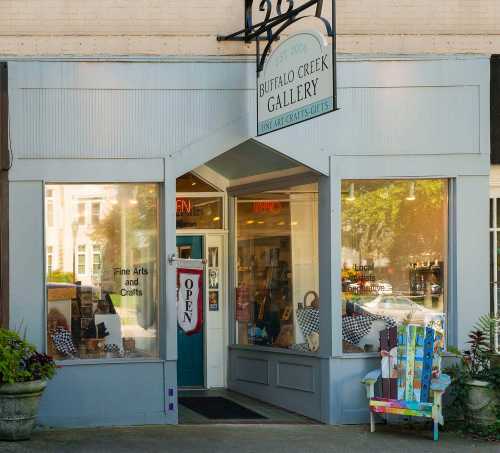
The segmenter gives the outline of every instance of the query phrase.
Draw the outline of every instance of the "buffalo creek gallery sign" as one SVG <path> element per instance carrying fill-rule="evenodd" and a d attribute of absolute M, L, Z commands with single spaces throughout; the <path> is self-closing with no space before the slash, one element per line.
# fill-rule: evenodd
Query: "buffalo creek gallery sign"
<path fill-rule="evenodd" d="M 177 313 L 178 325 L 188 336 L 197 333 L 201 330 L 203 322 L 203 264 L 198 260 L 184 260 L 180 259 L 177 263 Z"/>
<path fill-rule="evenodd" d="M 304 31 L 291 36 L 279 45 L 267 60 L 257 79 L 257 135 L 263 135 L 313 118 L 335 110 L 334 93 L 334 66 L 331 46 L 327 45 L 325 38 L 318 31 Z"/>

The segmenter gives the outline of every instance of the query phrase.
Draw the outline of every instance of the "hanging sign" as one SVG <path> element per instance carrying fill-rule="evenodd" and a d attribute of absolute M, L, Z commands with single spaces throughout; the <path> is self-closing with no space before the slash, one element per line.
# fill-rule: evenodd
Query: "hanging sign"
<path fill-rule="evenodd" d="M 324 37 L 318 31 L 304 31 L 290 37 L 280 44 L 266 61 L 263 69 L 259 74 L 257 80 L 257 135 L 263 135 L 316 117 L 335 110 L 334 91 L 334 65 L 332 55 L 332 47 L 328 45 Z"/>
<path fill-rule="evenodd" d="M 179 260 L 177 271 L 177 315 L 179 327 L 188 335 L 192 335 L 201 331 L 203 320 L 203 268 L 201 263 L 201 268 L 196 268 L 200 266 L 193 266 L 192 263 L 186 263 L 191 260 Z"/>

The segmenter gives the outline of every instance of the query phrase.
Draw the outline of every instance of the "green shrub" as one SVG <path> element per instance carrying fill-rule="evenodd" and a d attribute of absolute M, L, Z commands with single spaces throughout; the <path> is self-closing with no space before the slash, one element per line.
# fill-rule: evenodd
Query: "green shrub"
<path fill-rule="evenodd" d="M 53 359 L 45 354 L 37 352 L 34 346 L 24 340 L 15 332 L 5 329 L 0 329 L 0 384 L 12 384 L 18 382 L 36 381 L 42 379 L 50 379 L 54 376 L 56 369 L 56 365 Z"/>

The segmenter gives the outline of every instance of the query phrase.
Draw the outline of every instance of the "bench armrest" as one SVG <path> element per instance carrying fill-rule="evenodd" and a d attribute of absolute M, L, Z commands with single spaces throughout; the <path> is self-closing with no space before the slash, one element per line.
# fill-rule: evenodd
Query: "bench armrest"
<path fill-rule="evenodd" d="M 432 379 L 431 382 L 431 391 L 444 392 L 451 382 L 451 379 L 449 375 L 445 374 L 441 374 L 438 379 Z"/>
<path fill-rule="evenodd" d="M 375 369 L 377 370 L 373 370 L 366 375 L 362 380 L 361 382 L 365 384 L 373 384 L 378 380 L 381 375 L 381 369 Z"/>

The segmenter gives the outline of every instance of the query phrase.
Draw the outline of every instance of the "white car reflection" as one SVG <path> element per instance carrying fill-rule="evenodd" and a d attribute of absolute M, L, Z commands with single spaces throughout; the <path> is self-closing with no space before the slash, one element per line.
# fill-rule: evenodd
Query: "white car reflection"
<path fill-rule="evenodd" d="M 371 301 L 362 302 L 360 305 L 364 310 L 370 313 L 381 316 L 386 316 L 401 321 L 408 318 L 413 322 L 426 324 L 433 319 L 441 319 L 443 314 L 419 304 L 404 296 L 397 296 L 379 295 Z"/>

